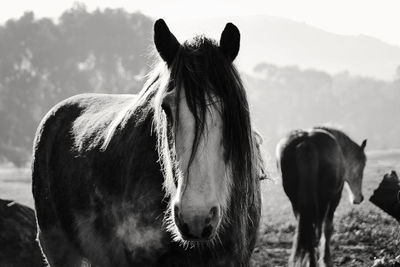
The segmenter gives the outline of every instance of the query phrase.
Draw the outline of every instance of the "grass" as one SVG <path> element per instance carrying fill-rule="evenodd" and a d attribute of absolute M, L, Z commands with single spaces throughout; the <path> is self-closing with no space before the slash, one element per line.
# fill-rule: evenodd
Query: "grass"
<path fill-rule="evenodd" d="M 368 160 L 364 175 L 363 193 L 366 199 L 362 204 L 353 207 L 348 200 L 348 193 L 344 190 L 341 202 L 335 214 L 335 232 L 332 239 L 331 249 L 335 266 L 357 267 L 372 266 L 375 259 L 393 259 L 400 255 L 400 227 L 398 223 L 368 201 L 373 191 L 379 184 L 385 173 L 396 170 L 400 173 L 400 152 L 392 153 L 372 153 L 368 156 Z M 262 182 L 263 202 L 262 218 L 260 230 L 260 237 L 252 259 L 252 265 L 273 267 L 286 266 L 289 255 L 296 222 L 293 216 L 290 203 L 283 191 L 279 178 L 271 166 L 271 172 L 275 179 Z M 33 208 L 33 201 L 31 192 L 30 169 L 16 169 L 9 166 L 1 166 L 0 171 L 0 198 L 14 200 Z"/>

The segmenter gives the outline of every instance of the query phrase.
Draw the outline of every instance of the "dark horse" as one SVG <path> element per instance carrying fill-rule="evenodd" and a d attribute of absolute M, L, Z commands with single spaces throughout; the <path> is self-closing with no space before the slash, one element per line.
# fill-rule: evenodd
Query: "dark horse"
<path fill-rule="evenodd" d="M 374 190 L 373 194 L 370 198 L 371 202 L 384 211 L 395 218 L 400 223 L 400 180 L 396 172 L 397 171 L 392 170 L 391 173 L 386 173 L 383 178 L 377 189 Z"/>
<path fill-rule="evenodd" d="M 359 204 L 363 201 L 362 188 L 362 181 L 366 158 L 364 151 L 366 140 L 360 146 L 353 142 L 349 137 L 339 130 L 325 127 L 317 127 L 307 131 L 293 131 L 285 138 L 280 141 L 277 148 L 277 158 L 281 171 L 284 190 L 291 202 L 295 216 L 298 222 L 291 255 L 289 262 L 290 267 L 332 266 L 330 255 L 329 244 L 333 228 L 332 224 L 334 213 L 339 203 L 345 180 L 349 186 L 350 197 L 353 204 Z"/>
<path fill-rule="evenodd" d="M 38 129 L 34 146 L 33 177 L 33 188 L 38 226 L 38 236 L 43 252 L 51 266 L 81 266 L 83 261 L 96 266 L 247 266 L 255 243 L 260 216 L 260 201 L 259 179 L 263 169 L 256 136 L 252 131 L 246 94 L 238 73 L 232 63 L 239 52 L 240 32 L 229 22 L 222 33 L 219 45 L 214 41 L 199 35 L 181 46 L 162 19 L 154 24 L 154 44 L 162 60 L 150 75 L 140 95 L 110 95 L 88 94 L 75 96 L 58 104 L 46 115 Z"/>

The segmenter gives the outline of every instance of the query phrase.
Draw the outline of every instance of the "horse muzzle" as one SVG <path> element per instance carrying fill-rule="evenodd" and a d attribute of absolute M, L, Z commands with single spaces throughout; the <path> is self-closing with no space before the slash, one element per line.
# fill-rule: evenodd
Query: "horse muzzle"
<path fill-rule="evenodd" d="M 356 197 L 353 199 L 353 204 L 357 205 L 361 203 L 364 199 L 364 197 L 365 196 L 361 195 Z"/>
<path fill-rule="evenodd" d="M 182 239 L 189 241 L 205 241 L 210 240 L 214 238 L 221 220 L 221 215 L 220 208 L 216 206 L 211 207 L 207 212 L 204 208 L 200 209 L 194 209 L 184 210 L 179 207 L 176 203 L 174 206 L 174 221 L 178 229 Z"/>

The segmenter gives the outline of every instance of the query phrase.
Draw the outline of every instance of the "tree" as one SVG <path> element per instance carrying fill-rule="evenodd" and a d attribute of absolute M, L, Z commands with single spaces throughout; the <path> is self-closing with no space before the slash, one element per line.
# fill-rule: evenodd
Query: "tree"
<path fill-rule="evenodd" d="M 20 165 L 29 160 L 34 133 L 41 119 L 48 110 L 59 101 L 75 94 L 86 92 L 125 93 L 136 93 L 142 88 L 144 75 L 148 70 L 148 64 L 147 51 L 151 44 L 152 24 L 151 19 L 139 13 L 128 13 L 121 9 L 109 9 L 88 12 L 85 6 L 78 4 L 63 13 L 57 24 L 49 19 L 36 19 L 32 12 L 27 12 L 20 18 L 16 20 L 10 20 L 4 25 L 0 27 L 0 156 Z"/>

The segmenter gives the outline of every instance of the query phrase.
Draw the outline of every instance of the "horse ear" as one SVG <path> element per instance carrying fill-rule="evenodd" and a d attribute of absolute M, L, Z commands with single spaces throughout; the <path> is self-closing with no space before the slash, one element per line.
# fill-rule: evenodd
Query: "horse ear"
<path fill-rule="evenodd" d="M 231 61 L 233 61 L 236 57 L 239 51 L 240 45 L 240 33 L 238 29 L 235 25 L 231 23 L 227 23 L 221 35 L 220 42 L 220 48 L 223 54 Z"/>
<path fill-rule="evenodd" d="M 367 139 L 364 139 L 361 145 L 361 149 L 364 150 L 366 146 L 367 142 Z"/>
<path fill-rule="evenodd" d="M 168 27 L 163 19 L 158 19 L 154 25 L 154 42 L 157 50 L 162 59 L 166 62 L 169 67 L 171 65 L 175 57 L 180 46 L 180 44 L 177 40 L 175 36 L 171 33 Z"/>

